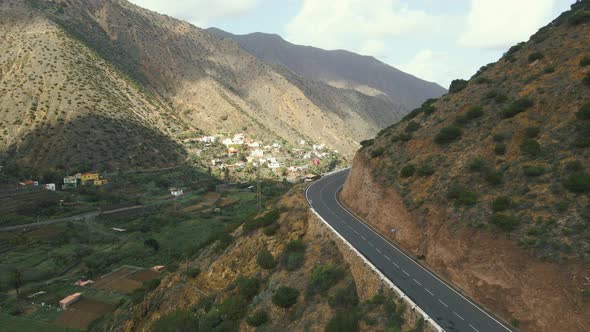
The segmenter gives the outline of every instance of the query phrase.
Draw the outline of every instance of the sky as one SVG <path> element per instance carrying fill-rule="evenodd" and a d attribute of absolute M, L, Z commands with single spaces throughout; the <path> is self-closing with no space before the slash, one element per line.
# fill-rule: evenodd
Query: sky
<path fill-rule="evenodd" d="M 575 0 L 336 0 L 130 0 L 135 4 L 154 11 L 185 20 L 201 28 L 216 27 L 235 34 L 245 34 L 255 32 L 274 33 L 295 44 L 306 45 L 327 49 L 342 49 L 374 57 L 401 70 L 426 80 L 436 82 L 446 88 L 454 78 L 470 78 L 481 66 L 496 61 L 511 46 L 521 41 L 525 41 L 540 28 L 547 24 L 570 6 Z"/>

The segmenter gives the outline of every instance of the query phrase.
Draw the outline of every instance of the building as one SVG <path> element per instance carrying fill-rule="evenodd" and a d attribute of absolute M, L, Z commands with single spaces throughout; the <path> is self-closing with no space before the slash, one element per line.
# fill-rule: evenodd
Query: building
<path fill-rule="evenodd" d="M 86 173 L 82 173 L 80 177 L 80 180 L 83 182 L 92 182 L 99 179 L 100 178 L 99 173 L 93 172 L 90 172 Z"/>
<path fill-rule="evenodd" d="M 280 168 L 281 165 L 280 164 L 275 158 L 271 157 L 269 158 L 268 159 L 268 167 L 272 169 L 275 169 Z"/>
<path fill-rule="evenodd" d="M 323 150 L 325 147 L 325 145 L 323 144 L 315 144 L 312 146 L 313 150 Z"/>
<path fill-rule="evenodd" d="M 164 270 L 165 268 L 165 266 L 163 265 L 156 265 L 151 268 L 151 270 L 158 272 L 160 272 Z"/>
<path fill-rule="evenodd" d="M 49 184 L 45 184 L 44 187 L 46 190 L 55 191 L 56 191 L 56 187 L 55 183 L 47 183 Z"/>
<path fill-rule="evenodd" d="M 108 179 L 104 178 L 100 178 L 102 179 L 94 180 L 93 183 L 95 186 L 101 186 L 109 183 Z"/>
<path fill-rule="evenodd" d="M 249 143 L 248 146 L 250 148 L 259 148 L 261 146 L 259 142 L 251 142 L 253 143 Z"/>
<path fill-rule="evenodd" d="M 214 136 L 203 136 L 198 139 L 198 141 L 205 143 L 215 143 L 216 141 L 216 137 Z"/>
<path fill-rule="evenodd" d="M 75 176 L 68 176 L 64 177 L 64 182 L 62 188 L 63 189 L 72 189 L 77 187 L 78 183 L 78 178 Z"/>
<path fill-rule="evenodd" d="M 92 284 L 96 282 L 94 281 L 89 279 L 85 280 L 81 280 L 83 279 L 79 280 L 73 285 L 84 287 Z"/>
<path fill-rule="evenodd" d="M 59 301 L 59 305 L 61 309 L 66 310 L 68 306 L 79 300 L 82 294 L 80 293 L 75 293 L 71 295 L 70 295 Z"/>
<path fill-rule="evenodd" d="M 170 192 L 173 196 L 178 197 L 183 195 L 183 189 L 175 188 L 170 188 Z"/>
<path fill-rule="evenodd" d="M 22 186 L 38 186 L 39 184 L 39 182 L 37 181 L 31 180 L 28 180 L 18 183 Z"/>
<path fill-rule="evenodd" d="M 232 147 L 230 147 L 227 151 L 228 158 L 229 157 L 235 156 L 239 154 L 239 151 L 236 149 Z"/>
<path fill-rule="evenodd" d="M 224 163 L 219 159 L 212 159 L 211 161 L 211 165 L 214 166 L 220 166 Z"/>
<path fill-rule="evenodd" d="M 256 149 L 251 151 L 251 156 L 256 158 L 260 158 L 264 156 L 264 151 L 260 149 Z"/>

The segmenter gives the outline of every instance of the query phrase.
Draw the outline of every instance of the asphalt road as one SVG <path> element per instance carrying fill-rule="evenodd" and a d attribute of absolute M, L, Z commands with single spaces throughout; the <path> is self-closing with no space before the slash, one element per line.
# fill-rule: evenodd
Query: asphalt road
<path fill-rule="evenodd" d="M 344 208 L 336 197 L 348 174 L 349 170 L 345 170 L 322 178 L 309 186 L 306 191 L 306 197 L 309 203 L 316 211 L 325 220 L 388 278 L 446 331 L 477 332 L 510 331 L 510 329 L 459 293 L 386 240 Z"/>

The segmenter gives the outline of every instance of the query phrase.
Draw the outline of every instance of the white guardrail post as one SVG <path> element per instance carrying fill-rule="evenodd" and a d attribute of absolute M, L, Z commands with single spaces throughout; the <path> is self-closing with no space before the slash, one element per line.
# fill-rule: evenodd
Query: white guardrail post
<path fill-rule="evenodd" d="M 350 243 L 339 233 L 325 220 L 321 216 L 314 208 L 310 206 L 310 210 L 335 234 L 359 257 L 363 260 L 364 264 L 368 266 L 376 273 L 377 273 L 381 280 L 388 284 L 390 288 L 394 290 L 398 295 L 402 299 L 407 302 L 412 310 L 416 310 L 421 314 L 424 319 L 425 323 L 432 325 L 436 330 L 440 332 L 444 332 L 444 329 L 437 323 L 432 319 L 418 306 L 400 289 L 378 269 L 368 260 Z M 332 172 L 328 174 L 335 173 Z"/>

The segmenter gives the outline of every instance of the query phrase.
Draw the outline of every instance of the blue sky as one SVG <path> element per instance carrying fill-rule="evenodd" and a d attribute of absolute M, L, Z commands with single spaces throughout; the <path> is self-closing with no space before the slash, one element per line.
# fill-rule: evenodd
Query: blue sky
<path fill-rule="evenodd" d="M 452 79 L 469 77 L 481 66 L 497 60 L 507 48 L 516 43 L 524 40 L 569 7 L 574 0 L 359 0 L 165 0 L 130 0 L 135 4 L 162 13 L 188 21 L 199 27 L 217 27 L 236 34 L 256 32 L 276 33 L 293 43 L 329 49 L 344 49 L 365 55 L 371 55 L 397 68 L 424 79 L 436 82 L 447 88 Z"/>

